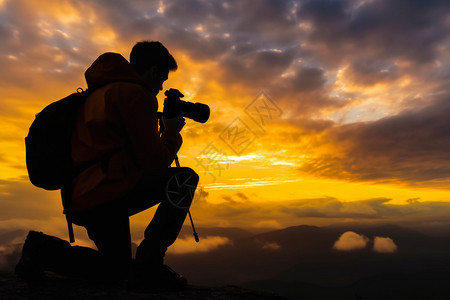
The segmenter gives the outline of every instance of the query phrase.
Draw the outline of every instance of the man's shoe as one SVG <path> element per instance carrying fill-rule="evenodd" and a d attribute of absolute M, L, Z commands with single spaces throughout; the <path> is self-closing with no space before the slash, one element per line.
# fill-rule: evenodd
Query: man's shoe
<path fill-rule="evenodd" d="M 65 266 L 65 259 L 62 258 L 70 251 L 71 246 L 69 242 L 59 239 L 59 238 L 47 235 L 41 232 L 29 231 L 22 250 L 22 256 L 15 268 L 15 273 L 24 280 L 31 281 L 39 280 L 44 278 L 44 271 L 55 271 L 59 268 Z"/>
<path fill-rule="evenodd" d="M 167 265 L 162 264 L 160 265 L 156 265 L 144 267 L 145 266 L 133 266 L 132 273 L 128 282 L 128 288 L 135 291 L 142 292 L 152 292 L 173 291 L 177 291 L 181 290 L 185 288 L 187 284 L 187 279 L 173 270 Z"/>
<path fill-rule="evenodd" d="M 42 233 L 40 232 L 30 231 L 27 236 L 27 237 L 23 246 L 21 259 L 20 259 L 15 268 L 15 274 L 27 281 L 33 281 L 40 280 L 44 278 L 44 271 L 42 267 L 42 262 L 38 258 L 42 242 Z"/>

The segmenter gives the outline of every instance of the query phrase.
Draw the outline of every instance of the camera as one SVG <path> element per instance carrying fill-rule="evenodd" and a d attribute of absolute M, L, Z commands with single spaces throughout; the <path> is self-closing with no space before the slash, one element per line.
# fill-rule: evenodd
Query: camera
<path fill-rule="evenodd" d="M 197 122 L 201 123 L 205 123 L 209 118 L 210 114 L 210 110 L 209 106 L 201 103 L 194 103 L 181 100 L 179 99 L 185 96 L 178 90 L 172 88 L 164 92 L 166 97 L 164 101 L 163 115 L 167 118 L 171 118 L 175 117 L 179 115 L 183 112 L 184 116 Z"/>

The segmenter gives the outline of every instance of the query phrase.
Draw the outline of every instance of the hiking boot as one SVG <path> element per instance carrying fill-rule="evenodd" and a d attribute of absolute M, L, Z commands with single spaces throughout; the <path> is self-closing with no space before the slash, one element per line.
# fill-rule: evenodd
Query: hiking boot
<path fill-rule="evenodd" d="M 177 291 L 181 290 L 185 288 L 187 284 L 187 279 L 181 275 L 177 273 L 168 266 L 163 264 L 157 265 L 149 266 L 145 268 L 141 265 L 136 266 L 136 264 L 132 269 L 132 273 L 129 280 L 127 285 L 129 289 L 134 291 L 141 292 L 154 292 L 173 291 Z"/>
<path fill-rule="evenodd" d="M 64 261 L 60 258 L 71 249 L 71 245 L 68 242 L 55 237 L 44 234 L 42 232 L 30 231 L 28 234 L 23 247 L 21 258 L 15 268 L 15 274 L 27 281 L 32 281 L 39 280 L 44 278 L 44 271 L 53 271 L 59 268 Z"/>
<path fill-rule="evenodd" d="M 128 265 L 119 267 L 112 261 L 106 261 L 99 256 L 98 251 L 87 247 L 75 246 L 72 247 L 69 242 L 56 237 L 47 235 L 41 232 L 30 231 L 25 241 L 22 252 L 22 256 L 15 268 L 15 273 L 25 281 L 38 281 L 44 279 L 46 271 L 58 274 L 60 276 L 75 278 L 101 283 L 119 283 L 124 281 L 127 277 Z"/>

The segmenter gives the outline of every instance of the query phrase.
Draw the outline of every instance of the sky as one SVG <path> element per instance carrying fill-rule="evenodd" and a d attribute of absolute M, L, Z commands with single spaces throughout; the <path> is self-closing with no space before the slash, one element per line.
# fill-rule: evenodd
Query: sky
<path fill-rule="evenodd" d="M 450 207 L 450 68 L 450 3 L 446 0 L 397 0 L 231 1 L 57 0 L 0 0 L 0 89 L 0 233 L 32 229 L 67 238 L 66 227 L 58 192 L 48 192 L 32 186 L 27 177 L 24 140 L 35 114 L 48 104 L 86 86 L 83 73 L 99 55 L 105 52 L 118 52 L 128 59 L 131 47 L 140 40 L 160 40 L 178 61 L 178 70 L 170 74 L 163 89 L 178 88 L 185 96 L 184 100 L 208 104 L 212 110 L 208 123 L 202 124 L 189 120 L 182 132 L 184 141 L 179 153 L 181 165 L 193 168 L 200 176 L 200 183 L 191 212 L 197 227 L 237 227 L 260 231 L 304 224 L 321 226 L 346 223 L 369 224 L 396 224 L 436 231 L 448 231 Z M 132 217 L 133 240 L 138 241 L 154 210 Z M 90 244 L 82 228 L 75 228 L 79 244 Z M 210 237 L 209 244 L 217 245 L 225 241 L 219 237 Z M 161 92 L 158 98 L 161 111 L 164 98 Z M 390 244 L 388 240 L 378 240 L 378 245 Z"/>

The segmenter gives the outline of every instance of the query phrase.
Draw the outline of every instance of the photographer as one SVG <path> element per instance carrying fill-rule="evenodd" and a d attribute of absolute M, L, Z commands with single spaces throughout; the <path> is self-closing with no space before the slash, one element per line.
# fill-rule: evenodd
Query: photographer
<path fill-rule="evenodd" d="M 199 179 L 197 174 L 189 168 L 169 168 L 182 144 L 181 130 L 185 124 L 184 116 L 180 114 L 172 118 L 161 117 L 165 128 L 161 135 L 158 131 L 158 104 L 156 96 L 162 88 L 164 81 L 168 79 L 169 72 L 177 69 L 176 61 L 164 46 L 158 42 L 139 42 L 133 48 L 130 55 L 130 63 L 118 53 L 106 53 L 100 56 L 87 70 L 85 74 L 88 88 L 94 90 L 81 109 L 72 139 L 72 157 L 76 169 L 81 169 L 73 180 L 71 189 L 70 216 L 73 223 L 86 227 L 89 236 L 96 244 L 100 259 L 100 276 L 105 276 L 115 280 L 126 279 L 131 268 L 130 284 L 137 289 L 180 289 L 186 285 L 187 280 L 162 263 L 166 250 L 176 239 L 186 217 L 187 209 L 180 209 L 166 201 L 162 188 L 175 173 L 181 171 L 190 174 L 187 184 L 195 187 Z M 153 218 L 144 233 L 144 239 L 138 247 L 135 261 L 131 261 L 131 244 L 129 216 L 142 211 L 160 203 Z M 192 195 L 183 200 L 182 206 L 189 208 L 192 199 Z"/>

